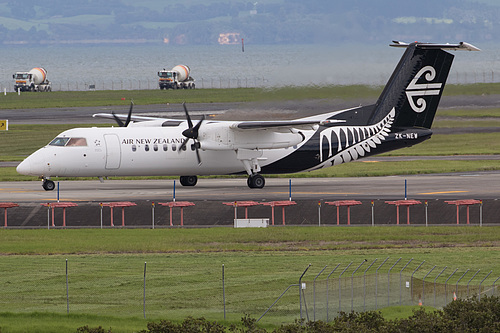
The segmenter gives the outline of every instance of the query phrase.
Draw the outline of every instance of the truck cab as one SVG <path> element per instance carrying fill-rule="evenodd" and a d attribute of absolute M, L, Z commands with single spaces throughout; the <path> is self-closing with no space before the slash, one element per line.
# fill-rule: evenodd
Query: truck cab
<path fill-rule="evenodd" d="M 178 88 L 177 79 L 177 72 L 164 70 L 158 72 L 159 80 L 159 86 L 161 90 L 166 89 L 176 89 Z"/>
<path fill-rule="evenodd" d="M 21 91 L 30 91 L 34 88 L 34 84 L 32 79 L 32 75 L 28 72 L 16 72 L 13 76 L 14 81 L 15 79 L 14 90 L 16 91 L 20 90 Z"/>

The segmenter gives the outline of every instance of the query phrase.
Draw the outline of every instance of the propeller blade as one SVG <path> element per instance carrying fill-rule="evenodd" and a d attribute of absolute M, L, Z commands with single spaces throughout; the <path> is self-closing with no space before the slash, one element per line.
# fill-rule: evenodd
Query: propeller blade
<path fill-rule="evenodd" d="M 205 115 L 203 113 L 202 119 L 195 125 L 194 130 L 196 133 L 196 139 L 198 136 L 198 131 L 202 123 L 205 119 Z"/>
<path fill-rule="evenodd" d="M 131 118 L 133 108 L 134 104 L 132 99 L 131 102 L 130 107 L 126 121 L 124 125 L 124 127 L 127 127 L 129 125 Z"/>
<path fill-rule="evenodd" d="M 199 165 L 201 165 L 202 164 L 199 152 L 198 143 L 199 142 L 195 142 L 195 150 L 197 158 L 198 164 Z"/>
<path fill-rule="evenodd" d="M 113 110 L 112 113 L 112 114 L 115 120 L 119 126 L 120 127 L 125 127 L 125 125 L 115 114 Z"/>
<path fill-rule="evenodd" d="M 185 101 L 182 105 L 185 113 L 188 124 L 188 128 L 183 131 L 182 135 L 186 137 L 178 149 L 179 154 L 186 146 L 189 139 L 193 139 L 194 142 L 194 146 L 198 163 L 198 165 L 202 165 L 199 149 L 200 144 L 197 140 L 199 133 L 199 129 L 202 123 L 206 119 L 204 114 L 202 118 L 194 127 L 192 121 L 186 106 Z"/>
<path fill-rule="evenodd" d="M 189 138 L 186 138 L 178 148 L 178 153 L 180 153 L 184 148 L 189 140 Z"/>
<path fill-rule="evenodd" d="M 192 128 L 193 126 L 193 122 L 192 124 L 191 118 L 188 112 L 185 102 L 183 102 L 183 105 L 182 103 L 185 112 L 188 123 L 189 128 Z"/>

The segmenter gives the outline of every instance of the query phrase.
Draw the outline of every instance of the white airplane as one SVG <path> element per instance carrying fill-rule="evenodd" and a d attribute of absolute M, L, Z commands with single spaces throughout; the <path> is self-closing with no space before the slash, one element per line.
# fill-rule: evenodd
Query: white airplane
<path fill-rule="evenodd" d="M 373 105 L 326 113 L 294 120 L 276 121 L 214 121 L 203 118 L 194 125 L 185 106 L 186 120 L 132 116 L 132 104 L 128 115 L 98 114 L 93 116 L 115 119 L 120 127 L 92 128 L 77 128 L 64 131 L 47 145 L 33 153 L 17 166 L 17 170 L 20 174 L 41 176 L 44 190 L 53 190 L 55 186 L 52 177 L 94 177 L 125 176 L 151 176 L 178 175 L 183 186 L 195 186 L 198 175 L 249 174 L 247 183 L 250 188 L 264 188 L 265 180 L 261 174 L 290 173 L 314 170 L 352 161 L 376 154 L 414 145 L 428 139 L 432 134 L 430 128 L 441 97 L 454 56 L 443 50 L 459 50 L 480 51 L 469 43 L 448 44 L 410 43 L 394 42 L 391 46 L 407 48 L 400 61 L 376 103 Z"/>

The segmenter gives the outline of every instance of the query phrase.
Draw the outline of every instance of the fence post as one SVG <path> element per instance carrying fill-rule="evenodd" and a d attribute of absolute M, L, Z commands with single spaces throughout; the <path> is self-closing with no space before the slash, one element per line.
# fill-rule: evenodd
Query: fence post
<path fill-rule="evenodd" d="M 457 280 L 456 285 L 456 294 L 458 294 L 458 284 L 463 277 L 468 273 L 470 269 L 466 269 L 468 270 Z"/>
<path fill-rule="evenodd" d="M 376 225 L 375 224 L 374 217 L 374 200 L 371 200 L 371 218 L 372 226 Z"/>
<path fill-rule="evenodd" d="M 69 291 L 68 274 L 68 259 L 66 259 L 66 285 L 67 301 L 67 314 L 69 314 Z"/>
<path fill-rule="evenodd" d="M 425 259 L 413 272 L 411 276 L 411 302 L 413 302 L 413 276 L 418 269 L 425 263 Z"/>
<path fill-rule="evenodd" d="M 436 307 L 436 281 L 439 277 L 447 268 L 447 266 L 445 266 L 445 268 L 438 274 L 434 280 L 434 307 Z"/>
<path fill-rule="evenodd" d="M 341 292 L 342 294 L 341 289 L 341 277 L 346 270 L 351 266 L 352 262 L 341 272 L 341 274 L 339 276 L 339 314 L 341 311 Z"/>
<path fill-rule="evenodd" d="M 388 256 L 383 262 L 377 269 L 376 271 L 375 282 L 375 311 L 377 308 L 378 299 L 377 301 L 378 294 L 378 271 L 385 263 L 389 258 Z"/>
<path fill-rule="evenodd" d="M 495 292 L 495 286 L 496 282 L 500 279 L 500 275 L 493 283 L 492 286 L 492 296 L 494 296 Z"/>
<path fill-rule="evenodd" d="M 402 258 L 400 257 L 389 270 L 388 273 L 388 303 L 388 307 L 390 304 L 390 273 L 393 268 L 397 265 Z"/>
<path fill-rule="evenodd" d="M 340 262 L 331 272 L 327 277 L 326 282 L 326 315 L 327 317 L 326 322 L 330 321 L 329 320 L 329 286 L 328 284 L 329 278 L 335 271 L 340 265 Z"/>
<path fill-rule="evenodd" d="M 144 271 L 143 288 L 143 314 L 145 320 L 146 318 L 146 268 L 147 262 L 145 262 L 144 267 Z"/>
<path fill-rule="evenodd" d="M 327 267 L 327 264 L 318 274 L 314 279 L 313 282 L 313 320 L 316 321 L 315 315 L 316 313 L 316 297 L 315 286 L 316 280 L 322 273 Z"/>
<path fill-rule="evenodd" d="M 413 259 L 412 257 L 405 266 L 401 269 L 400 274 L 400 305 L 402 305 L 402 271 L 410 264 Z"/>
<path fill-rule="evenodd" d="M 225 266 L 226 265 L 222 264 L 222 278 L 223 296 L 223 300 L 224 316 L 224 320 L 226 320 L 226 308 L 225 291 Z"/>
<path fill-rule="evenodd" d="M 378 259 L 377 257 L 369 266 L 364 272 L 363 281 L 363 290 L 364 300 L 363 311 L 366 311 L 366 273 Z"/>
<path fill-rule="evenodd" d="M 480 200 L 480 218 L 479 216 L 480 222 L 480 227 L 482 227 L 483 215 L 483 200 Z"/>
<path fill-rule="evenodd" d="M 469 297 L 469 285 L 470 283 L 480 271 L 480 269 L 479 269 L 468 282 L 467 285 L 467 297 Z"/>
<path fill-rule="evenodd" d="M 311 264 L 310 263 L 302 274 L 299 279 L 299 296 L 300 314 L 300 319 L 302 319 L 303 318 L 302 313 L 302 283 L 301 281 L 303 277 L 309 268 L 310 268 Z"/>
<path fill-rule="evenodd" d="M 438 266 L 436 265 L 424 276 L 423 281 L 422 298 L 422 305 L 424 305 L 425 301 L 425 278 Z"/>
<path fill-rule="evenodd" d="M 155 227 L 155 204 L 153 200 L 152 205 L 152 229 L 156 228 Z"/>
<path fill-rule="evenodd" d="M 455 273 L 458 269 L 458 267 L 448 278 L 447 280 L 446 278 L 445 285 L 445 303 L 444 305 L 448 304 L 447 303 L 447 283 L 449 279 L 450 281 L 450 279 Z"/>
<path fill-rule="evenodd" d="M 481 285 L 484 281 L 492 272 L 491 270 L 481 282 L 480 281 L 479 288 L 479 302 L 481 299 Z"/>
<path fill-rule="evenodd" d="M 429 201 L 425 200 L 425 224 L 427 228 L 428 225 L 428 202 Z"/>
<path fill-rule="evenodd" d="M 367 260 L 368 259 L 364 259 L 362 263 L 354 270 L 351 276 L 351 313 L 353 310 L 353 304 L 354 294 L 353 281 L 353 277 L 354 275 L 357 271 Z"/>
<path fill-rule="evenodd" d="M 50 203 L 48 203 L 47 208 L 47 227 L 50 231 Z"/>

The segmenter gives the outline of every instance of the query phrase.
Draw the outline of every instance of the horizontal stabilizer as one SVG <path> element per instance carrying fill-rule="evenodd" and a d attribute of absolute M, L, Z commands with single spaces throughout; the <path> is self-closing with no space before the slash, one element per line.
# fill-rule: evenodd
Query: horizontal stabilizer
<path fill-rule="evenodd" d="M 457 50 L 476 51 L 480 51 L 480 49 L 476 47 L 471 44 L 464 42 L 460 42 L 456 44 L 452 44 L 446 43 L 447 44 L 427 43 L 423 43 L 417 42 L 411 43 L 407 43 L 399 41 L 393 41 L 393 44 L 390 44 L 390 46 L 395 47 L 401 47 L 405 48 L 413 44 L 417 46 L 416 47 L 424 49 L 432 49 L 453 50 Z"/>

